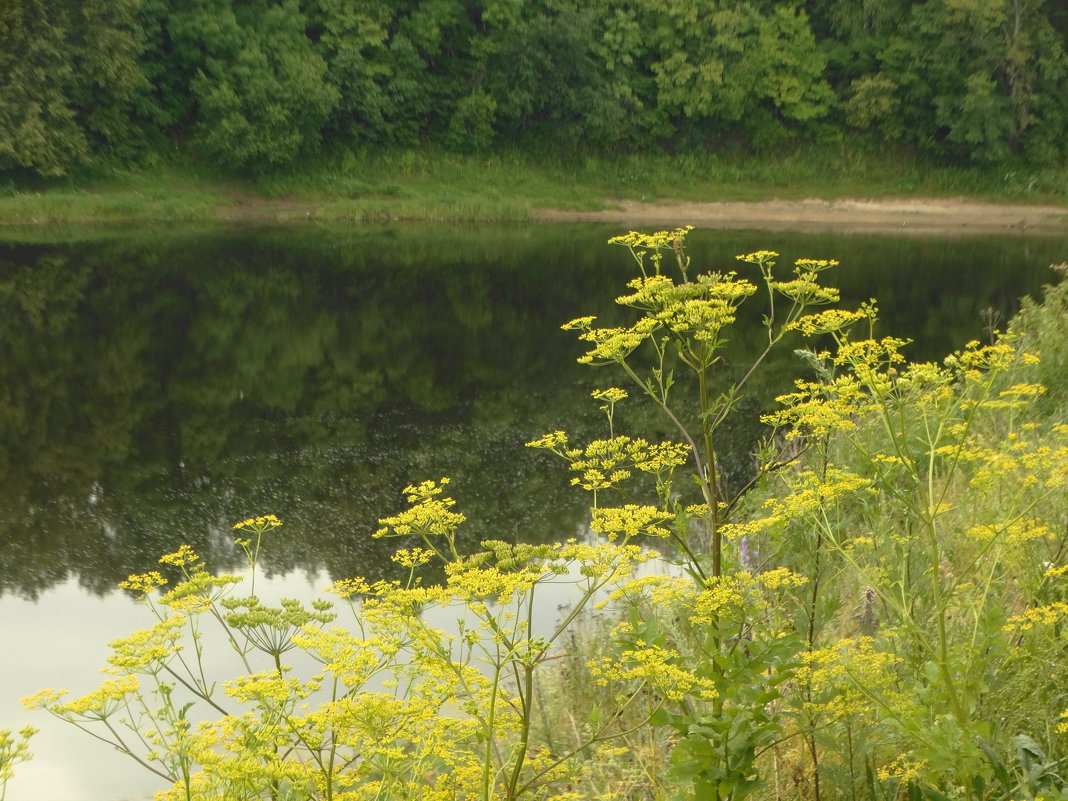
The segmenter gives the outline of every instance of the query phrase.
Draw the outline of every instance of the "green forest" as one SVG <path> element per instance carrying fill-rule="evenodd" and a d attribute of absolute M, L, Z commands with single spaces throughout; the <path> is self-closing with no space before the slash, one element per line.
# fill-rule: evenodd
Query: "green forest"
<path fill-rule="evenodd" d="M 678 153 L 743 148 L 759 154 L 789 143 L 852 140 L 966 166 L 1061 162 L 1068 151 L 1068 7 L 1059 0 L 349 0 L 8 0 L 0 6 L 0 178 L 21 181 L 73 174 L 92 166 L 160 164 L 179 159 L 220 174 L 263 176 L 330 156 L 426 146 L 470 154 L 508 146 L 529 152 Z"/>

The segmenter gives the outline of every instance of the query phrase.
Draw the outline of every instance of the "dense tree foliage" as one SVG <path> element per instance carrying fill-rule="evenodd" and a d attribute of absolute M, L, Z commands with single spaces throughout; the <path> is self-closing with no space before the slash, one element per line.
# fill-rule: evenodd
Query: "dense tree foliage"
<path fill-rule="evenodd" d="M 320 151 L 434 143 L 461 150 L 480 150 L 500 145 L 696 149 L 738 144 L 760 147 L 815 135 L 900 143 L 937 157 L 989 163 L 1015 158 L 1044 159 L 1063 157 L 1068 107 L 1068 18 L 1060 0 L 599 0 L 175 0 L 10 0 L 0 8 L 0 170 L 56 175 L 100 157 L 125 160 L 140 151 L 176 147 L 211 167 L 262 173 L 296 164 Z"/>
<path fill-rule="evenodd" d="M 138 0 L 15 0 L 0 5 L 0 169 L 29 168 L 43 175 L 60 174 L 87 159 L 91 153 L 103 153 L 119 148 L 128 149 L 138 138 L 142 129 L 137 119 L 136 100 L 150 88 L 139 60 L 144 47 Z"/>

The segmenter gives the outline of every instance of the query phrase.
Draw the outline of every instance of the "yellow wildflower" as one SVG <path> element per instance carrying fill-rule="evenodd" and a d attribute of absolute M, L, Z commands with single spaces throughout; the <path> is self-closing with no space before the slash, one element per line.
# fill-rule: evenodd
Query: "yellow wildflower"
<path fill-rule="evenodd" d="M 233 525 L 233 529 L 248 529 L 258 533 L 262 533 L 268 530 L 282 525 L 282 523 L 274 514 L 252 517 L 242 521 Z"/>

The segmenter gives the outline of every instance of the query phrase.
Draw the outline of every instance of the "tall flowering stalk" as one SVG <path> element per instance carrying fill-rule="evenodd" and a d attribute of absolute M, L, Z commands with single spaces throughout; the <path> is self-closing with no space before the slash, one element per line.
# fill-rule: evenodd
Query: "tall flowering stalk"
<path fill-rule="evenodd" d="M 611 438 L 575 448 L 560 431 L 529 444 L 551 450 L 569 463 L 574 483 L 593 493 L 592 528 L 610 537 L 622 530 L 665 538 L 682 554 L 681 563 L 691 578 L 690 588 L 671 580 L 635 584 L 619 598 L 648 617 L 615 630 L 624 650 L 636 644 L 664 649 L 710 685 L 704 696 L 684 699 L 660 718 L 677 731 L 672 774 L 704 799 L 740 799 L 759 785 L 754 761 L 782 735 L 781 716 L 774 710 L 800 644 L 778 609 L 807 578 L 790 572 L 759 572 L 744 524 L 735 521 L 747 492 L 766 476 L 794 462 L 802 449 L 764 449 L 755 474 L 739 489 L 729 490 L 721 469 L 725 458 L 720 432 L 738 409 L 739 402 L 769 355 L 785 341 L 810 308 L 838 302 L 838 290 L 820 285 L 820 275 L 836 261 L 799 259 L 786 280 L 775 275 L 777 252 L 761 251 L 737 256 L 754 271 L 753 281 L 732 271 L 696 273 L 684 246 L 689 227 L 649 235 L 633 232 L 609 241 L 627 248 L 641 274 L 616 301 L 639 314 L 629 327 L 597 328 L 594 317 L 581 317 L 565 325 L 591 347 L 578 361 L 593 365 L 616 365 L 671 424 L 681 442 L 654 443 L 615 434 L 614 408 L 627 394 L 617 388 L 595 392 L 608 418 Z M 738 380 L 729 379 L 723 352 L 742 303 L 758 295 L 763 298 L 763 345 Z M 642 473 L 653 477 L 658 504 L 605 505 L 610 493 L 631 501 L 631 480 Z M 681 493 L 693 478 L 700 489 L 701 503 L 684 504 Z M 659 625 L 657 609 L 667 606 L 676 620 L 670 632 Z M 697 408 L 687 408 L 686 384 L 691 385 Z M 733 560 L 724 559 L 728 536 L 736 548 Z M 677 279 L 666 275 L 670 264 L 678 271 Z"/>
<path fill-rule="evenodd" d="M 738 256 L 738 260 L 756 267 L 757 284 L 732 272 L 706 272 L 690 277 L 691 260 L 684 249 L 689 227 L 649 235 L 633 232 L 609 241 L 627 248 L 642 273 L 628 284 L 632 292 L 616 300 L 641 315 L 630 327 L 594 328 L 595 317 L 581 317 L 563 326 L 580 332 L 579 338 L 592 346 L 578 361 L 585 364 L 617 364 L 636 386 L 668 418 L 686 447 L 704 502 L 688 514 L 702 519 L 709 539 L 708 559 L 698 557 L 691 544 L 692 526 L 674 532 L 673 539 L 688 555 L 688 567 L 702 578 L 724 575 L 722 528 L 749 486 L 731 494 L 723 482 L 718 431 L 730 418 L 749 383 L 769 355 L 781 343 L 808 308 L 838 302 L 838 291 L 819 284 L 819 273 L 838 263 L 830 260 L 798 260 L 789 279 L 781 280 L 774 275 L 776 252 L 760 251 Z M 725 381 L 724 354 L 728 332 L 736 320 L 739 307 L 762 289 L 765 303 L 763 322 L 765 345 L 738 381 Z M 676 406 L 673 389 L 684 380 L 675 367 L 688 372 L 696 385 L 697 405 L 694 416 Z M 653 366 L 647 371 L 635 365 L 635 352 L 648 348 Z M 662 505 L 678 516 L 681 510 L 669 501 L 670 484 L 660 483 Z M 674 262 L 680 277 L 678 281 L 666 275 L 666 262 Z M 760 465 L 761 472 L 783 466 L 773 457 Z M 683 422 L 693 416 L 697 421 L 696 429 Z M 608 476 L 604 487 L 617 483 Z"/>

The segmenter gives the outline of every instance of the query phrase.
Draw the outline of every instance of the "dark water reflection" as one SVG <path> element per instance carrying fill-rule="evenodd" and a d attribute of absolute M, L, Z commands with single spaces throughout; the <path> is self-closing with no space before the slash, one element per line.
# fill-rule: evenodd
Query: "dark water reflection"
<path fill-rule="evenodd" d="M 274 513 L 287 521 L 268 557 L 268 573 L 327 571 L 331 576 L 384 575 L 393 543 L 370 539 L 377 518 L 399 510 L 401 488 L 414 481 L 452 475 L 471 541 L 488 538 L 542 540 L 572 536 L 585 517 L 585 499 L 570 489 L 560 465 L 522 444 L 548 431 L 565 427 L 580 439 L 601 434 L 599 415 L 587 392 L 619 380 L 574 363 L 582 348 L 559 324 L 583 314 L 618 315 L 612 300 L 631 276 L 627 252 L 604 244 L 618 229 L 602 226 L 438 228 L 383 226 L 336 229 L 283 228 L 82 237 L 56 244 L 0 242 L 0 591 L 33 597 L 72 575 L 89 591 L 104 593 L 130 573 L 154 568 L 158 556 L 188 541 L 220 568 L 236 564 L 229 524 L 252 514 Z M 690 251 L 698 267 L 736 269 L 735 253 L 767 248 L 782 251 L 784 263 L 800 257 L 837 258 L 844 264 L 834 277 L 848 305 L 879 297 L 887 333 L 911 337 L 913 358 L 936 358 L 984 332 L 983 308 L 1007 319 L 1023 294 L 1038 294 L 1051 264 L 1068 256 L 1066 238 L 899 239 L 871 236 L 696 231 Z M 773 393 L 798 369 L 789 360 L 771 366 L 762 392 Z M 740 336 L 730 362 L 738 369 L 760 343 Z M 655 436 L 658 423 L 633 413 L 629 422 Z M 734 429 L 741 444 L 755 433 L 741 424 Z"/>

